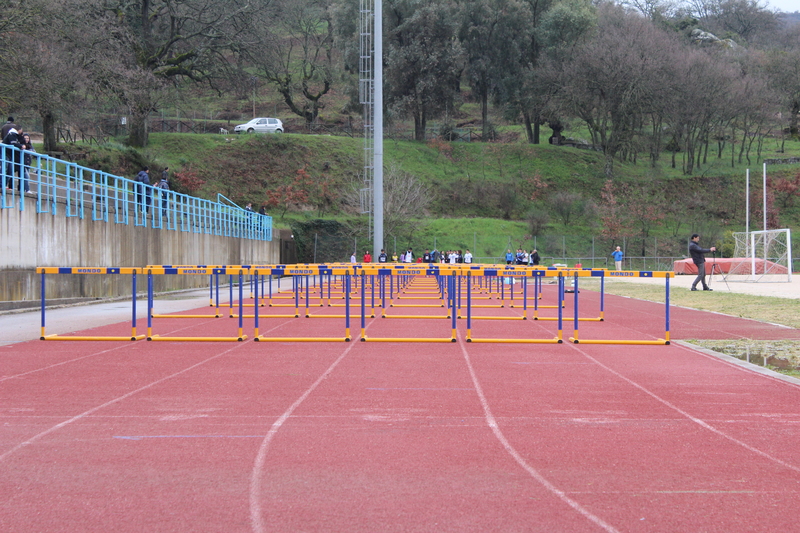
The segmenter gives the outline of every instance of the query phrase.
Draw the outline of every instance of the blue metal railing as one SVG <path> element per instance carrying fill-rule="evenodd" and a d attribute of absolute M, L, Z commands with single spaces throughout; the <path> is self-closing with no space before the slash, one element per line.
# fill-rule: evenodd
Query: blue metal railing
<path fill-rule="evenodd" d="M 248 211 L 232 203 L 215 202 L 140 183 L 130 179 L 87 168 L 46 155 L 24 151 L 8 145 L 0 145 L 0 207 L 4 209 L 16 208 L 22 211 L 34 201 L 37 213 L 63 214 L 67 217 L 86 218 L 90 213 L 92 220 L 160 229 L 207 234 L 237 238 L 272 241 L 272 217 Z M 31 165 L 24 165 L 24 155 L 31 155 Z M 30 188 L 30 195 L 24 194 Z"/>

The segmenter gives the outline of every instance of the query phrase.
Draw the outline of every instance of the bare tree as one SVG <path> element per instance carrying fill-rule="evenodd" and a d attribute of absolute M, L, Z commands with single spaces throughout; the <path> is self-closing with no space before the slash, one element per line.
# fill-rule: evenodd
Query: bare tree
<path fill-rule="evenodd" d="M 36 40 L 27 39 L 21 44 L 21 49 L 10 64 L 18 78 L 24 81 L 25 87 L 18 94 L 21 104 L 37 112 L 42 120 L 44 151 L 55 151 L 57 142 L 56 133 L 56 122 L 65 111 L 74 111 L 75 107 L 80 101 L 81 89 L 85 87 L 84 71 L 74 61 L 75 57 L 64 45 L 63 41 L 59 41 L 41 33 Z"/>
<path fill-rule="evenodd" d="M 20 106 L 20 96 L 26 84 L 25 79 L 12 66 L 23 61 L 20 57 L 25 50 L 24 46 L 26 38 L 25 31 L 39 24 L 39 15 L 42 9 L 36 2 L 29 5 L 20 2 L 7 2 L 0 3 L 0 66 L 0 104 L 7 108 L 13 109 Z"/>
<path fill-rule="evenodd" d="M 567 191 L 559 191 L 554 193 L 550 196 L 549 203 L 551 210 L 562 222 L 564 226 L 568 226 L 575 216 L 579 214 L 584 203 L 583 197 L 578 193 Z"/>
<path fill-rule="evenodd" d="M 800 117 L 800 25 L 795 25 L 794 27 L 783 32 L 779 41 L 780 46 L 768 52 L 764 64 L 764 72 L 781 99 L 782 107 L 789 115 L 789 133 L 793 136 L 800 134 L 800 129 L 798 125 Z"/>
<path fill-rule="evenodd" d="M 334 21 L 328 6 L 329 2 L 321 0 L 280 0 L 274 7 L 274 12 L 265 12 L 259 17 L 260 23 L 252 26 L 253 41 L 258 43 L 246 52 L 260 75 L 277 90 L 290 110 L 305 120 L 306 124 L 314 123 L 324 106 L 323 99 L 332 88 L 334 72 Z"/>
<path fill-rule="evenodd" d="M 655 20 L 661 18 L 671 18 L 679 8 L 677 0 L 622 0 L 621 4 L 636 10 L 648 19 Z"/>
<path fill-rule="evenodd" d="M 740 75 L 740 71 L 721 54 L 710 55 L 704 50 L 684 50 L 681 59 L 675 63 L 676 68 L 673 73 L 672 96 L 670 106 L 666 111 L 666 121 L 672 134 L 671 144 L 681 148 L 684 154 L 684 174 L 691 174 L 700 160 L 701 148 L 707 143 L 712 131 L 724 128 L 736 115 L 736 107 L 732 100 L 732 81 Z"/>
<path fill-rule="evenodd" d="M 594 144 L 602 147 L 605 155 L 605 174 L 609 177 L 613 175 L 613 161 L 619 154 L 637 154 L 642 142 L 640 135 L 645 116 L 653 112 L 658 106 L 658 95 L 663 94 L 663 87 L 669 84 L 672 63 L 677 42 L 674 37 L 660 30 L 647 20 L 637 15 L 628 13 L 615 6 L 605 5 L 600 10 L 598 29 L 594 38 L 578 50 L 565 69 L 560 97 L 564 105 L 587 124 Z"/>
<path fill-rule="evenodd" d="M 751 42 L 768 37 L 778 26 L 778 16 L 758 0 L 690 0 L 688 4 L 690 13 L 698 19 L 702 27 L 706 30 L 719 35 L 727 34 L 736 36 L 738 41 Z"/>
<path fill-rule="evenodd" d="M 69 36 L 90 71 L 98 89 L 113 95 L 128 107 L 131 117 L 128 143 L 133 146 L 145 146 L 148 137 L 147 117 L 164 95 L 159 90 L 184 80 L 213 83 L 217 76 L 222 76 L 229 60 L 227 55 L 249 44 L 241 40 L 242 25 L 252 20 L 252 14 L 268 6 L 270 0 L 255 0 L 245 3 L 218 2 L 214 0 L 64 0 L 73 4 L 65 7 L 82 23 Z"/>
<path fill-rule="evenodd" d="M 431 194 L 427 186 L 414 175 L 403 170 L 397 165 L 393 164 L 384 171 L 384 231 L 387 236 L 403 237 L 413 232 L 415 222 L 413 219 L 420 217 L 424 214 L 431 202 Z M 352 184 L 349 192 L 344 199 L 354 210 L 360 203 L 360 190 L 364 184 L 359 177 Z"/>

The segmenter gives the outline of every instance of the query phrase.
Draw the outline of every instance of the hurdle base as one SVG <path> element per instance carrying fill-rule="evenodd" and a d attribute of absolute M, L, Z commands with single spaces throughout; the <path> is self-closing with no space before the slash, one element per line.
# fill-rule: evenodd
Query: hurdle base
<path fill-rule="evenodd" d="M 560 344 L 564 342 L 560 339 L 556 338 L 552 339 L 509 339 L 471 338 L 466 340 L 467 342 L 480 343 L 505 343 L 514 344 L 518 343 L 523 344 Z"/>
<path fill-rule="evenodd" d="M 219 318 L 223 315 L 182 315 L 174 314 L 176 315 L 164 314 L 153 314 L 150 318 Z"/>
<path fill-rule="evenodd" d="M 350 342 L 352 337 L 284 337 L 272 337 L 258 336 L 254 338 L 254 342 Z"/>
<path fill-rule="evenodd" d="M 444 308 L 446 304 L 390 304 L 390 307 L 400 307 L 421 308 Z"/>
<path fill-rule="evenodd" d="M 161 341 L 184 342 L 241 342 L 247 339 L 247 335 L 243 335 L 240 337 L 162 337 L 158 334 L 147 337 L 147 341 Z"/>
<path fill-rule="evenodd" d="M 388 315 L 384 314 L 381 318 L 390 318 L 413 319 L 449 319 L 453 318 L 449 315 L 447 316 L 435 315 Z"/>
<path fill-rule="evenodd" d="M 431 343 L 453 343 L 457 342 L 457 338 L 375 338 L 363 337 L 359 338 L 361 342 L 408 342 Z"/>
<path fill-rule="evenodd" d="M 147 335 L 116 336 L 63 336 L 55 334 L 40 336 L 40 340 L 53 341 L 51 340 L 60 341 L 135 341 L 144 339 Z"/>
<path fill-rule="evenodd" d="M 613 345 L 617 344 L 622 345 L 669 345 L 671 342 L 664 339 L 652 340 L 651 341 L 645 340 L 598 340 L 594 339 L 590 340 L 581 340 L 570 336 L 569 341 L 575 344 L 598 344 Z"/>
<path fill-rule="evenodd" d="M 474 320 L 527 320 L 527 317 L 513 317 L 491 316 L 472 316 L 471 319 Z M 466 316 L 459 315 L 458 318 L 461 319 L 466 319 Z"/>

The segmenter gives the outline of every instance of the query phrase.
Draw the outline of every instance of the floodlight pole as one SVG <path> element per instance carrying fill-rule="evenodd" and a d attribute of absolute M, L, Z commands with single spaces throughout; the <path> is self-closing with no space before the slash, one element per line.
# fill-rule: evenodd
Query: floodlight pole
<path fill-rule="evenodd" d="M 746 226 L 745 230 L 747 243 L 745 250 L 751 252 L 745 255 L 749 255 L 751 260 L 750 263 L 750 279 L 754 281 L 756 272 L 754 255 L 752 252 L 752 237 L 750 233 L 750 169 L 748 168 L 746 172 Z"/>
<path fill-rule="evenodd" d="M 749 234 L 750 228 L 750 170 L 749 167 L 746 171 L 746 227 L 745 231 Z"/>
<path fill-rule="evenodd" d="M 768 228 L 767 223 L 767 164 L 763 162 L 763 228 L 765 232 Z"/>
<path fill-rule="evenodd" d="M 384 234 L 383 223 L 384 219 L 383 198 L 383 89 L 382 38 L 382 0 L 374 0 L 374 56 L 373 60 L 374 84 L 374 97 L 373 101 L 374 109 L 374 139 L 373 148 L 374 152 L 373 171 L 373 240 L 374 244 L 373 255 L 377 260 L 381 250 L 384 249 Z"/>

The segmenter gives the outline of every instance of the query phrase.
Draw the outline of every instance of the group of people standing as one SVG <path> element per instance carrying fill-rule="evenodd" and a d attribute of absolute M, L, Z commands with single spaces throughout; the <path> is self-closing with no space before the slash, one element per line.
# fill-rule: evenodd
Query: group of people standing
<path fill-rule="evenodd" d="M 30 136 L 23 132 L 22 128 L 16 124 L 13 117 L 8 117 L 7 121 L 2 127 L 0 134 L 0 138 L 3 145 L 12 146 L 20 150 L 4 149 L 5 169 L 5 187 L 10 190 L 14 190 L 14 178 L 15 172 L 19 179 L 20 191 L 24 193 L 30 193 L 30 171 L 33 155 L 31 152 L 35 152 Z"/>
<path fill-rule="evenodd" d="M 458 250 L 442 251 L 426 249 L 423 255 L 418 257 L 414 254 L 413 249 L 409 247 L 406 251 L 402 252 L 399 256 L 395 252 L 390 258 L 383 248 L 377 258 L 378 263 L 396 262 L 405 263 L 444 263 L 455 264 L 460 263 L 467 264 L 471 264 L 473 260 L 473 256 L 469 250 L 464 251 Z M 373 262 L 373 257 L 369 251 L 365 251 L 362 260 L 365 264 Z M 350 258 L 351 263 L 357 263 L 355 251 Z"/>
<path fill-rule="evenodd" d="M 468 248 L 464 253 L 460 250 L 439 251 L 435 249 L 431 251 L 426 249 L 423 255 L 419 257 L 414 256 L 413 250 L 409 247 L 407 251 L 403 252 L 399 256 L 395 253 L 390 258 L 383 248 L 377 258 L 378 263 L 396 262 L 407 263 L 428 263 L 471 264 L 474 258 Z M 689 252 L 693 262 L 698 267 L 698 275 L 692 284 L 691 290 L 696 292 L 698 284 L 702 283 L 703 290 L 711 291 L 706 282 L 705 263 L 705 254 L 717 251 L 715 247 L 703 248 L 699 245 L 699 234 L 693 234 L 690 239 Z M 526 265 L 532 266 L 539 265 L 541 259 L 537 249 L 533 249 L 529 252 L 523 249 L 518 249 L 515 253 L 508 249 L 505 258 L 507 264 Z M 615 250 L 611 252 L 615 265 L 615 270 L 622 270 L 624 254 L 620 246 L 616 246 Z M 365 251 L 362 259 L 364 263 L 371 263 L 373 259 L 369 251 Z M 351 263 L 357 263 L 355 251 L 351 256 Z"/>
<path fill-rule="evenodd" d="M 473 261 L 473 256 L 468 248 L 462 252 L 462 250 L 457 250 L 439 251 L 435 249 L 433 251 L 429 251 L 426 249 L 422 262 L 433 263 L 458 264 L 471 264 Z"/>
<path fill-rule="evenodd" d="M 508 249 L 505 256 L 506 264 L 510 265 L 514 264 L 519 265 L 524 265 L 535 266 L 540 264 L 541 259 L 537 249 L 534 249 L 529 252 L 523 249 L 517 249 L 515 254 L 511 249 Z"/>
<path fill-rule="evenodd" d="M 165 167 L 162 171 L 160 180 L 155 183 L 151 183 L 150 170 L 148 166 L 144 166 L 138 173 L 135 179 L 137 183 L 137 205 L 146 213 L 148 213 L 152 202 L 152 189 L 148 186 L 152 186 L 159 190 L 162 201 L 162 218 L 167 216 L 168 200 L 168 192 L 170 188 L 168 180 L 169 174 L 169 167 Z"/>

